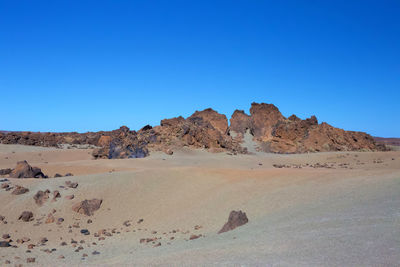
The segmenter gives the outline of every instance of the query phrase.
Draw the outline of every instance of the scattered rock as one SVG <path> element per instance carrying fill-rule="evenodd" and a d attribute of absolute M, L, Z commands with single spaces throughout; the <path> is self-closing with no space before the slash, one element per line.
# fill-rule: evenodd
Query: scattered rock
<path fill-rule="evenodd" d="M 7 241 L 0 241 L 0 247 L 9 247 L 12 245 Z"/>
<path fill-rule="evenodd" d="M 80 230 L 81 234 L 88 235 L 90 235 L 90 233 L 88 229 L 82 229 Z"/>
<path fill-rule="evenodd" d="M 18 220 L 21 220 L 25 222 L 28 222 L 33 220 L 33 213 L 29 211 L 25 211 L 19 216 Z"/>
<path fill-rule="evenodd" d="M 193 240 L 201 237 L 202 235 L 201 234 L 199 235 L 192 234 L 189 239 L 189 240 Z"/>
<path fill-rule="evenodd" d="M 47 218 L 45 222 L 47 224 L 56 222 L 55 221 L 55 219 L 52 213 L 49 213 Z"/>
<path fill-rule="evenodd" d="M 65 175 L 66 177 L 71 176 L 75 176 L 71 173 L 66 173 Z"/>
<path fill-rule="evenodd" d="M 27 258 L 27 263 L 34 263 L 35 262 L 35 258 Z"/>
<path fill-rule="evenodd" d="M 23 194 L 29 192 L 29 189 L 24 187 L 20 186 L 17 185 L 15 189 L 12 192 L 13 195 L 18 195 Z"/>
<path fill-rule="evenodd" d="M 218 233 L 220 234 L 221 233 L 229 231 L 235 229 L 235 228 L 245 224 L 248 222 L 248 219 L 245 212 L 240 211 L 231 211 L 229 216 L 228 221 L 222 228 Z"/>
<path fill-rule="evenodd" d="M 102 203 L 102 200 L 100 199 L 93 199 L 89 200 L 85 200 L 74 205 L 73 204 L 72 210 L 78 213 L 80 213 L 89 216 L 93 215 L 95 211 L 99 209 Z"/>
<path fill-rule="evenodd" d="M 18 161 L 17 164 L 16 168 L 12 170 L 12 172 L 8 175 L 12 178 L 47 178 L 42 172 L 40 168 L 35 167 L 31 167 L 27 162 L 28 161 Z"/>
<path fill-rule="evenodd" d="M 54 176 L 54 178 L 62 177 L 62 175 L 58 173 L 57 172 Z"/>
<path fill-rule="evenodd" d="M 5 184 L 5 183 L 1 185 L 2 190 L 3 189 L 6 189 L 10 187 L 10 185 L 9 184 Z"/>
<path fill-rule="evenodd" d="M 40 206 L 41 206 L 46 202 L 49 197 L 50 191 L 48 190 L 44 191 L 40 190 L 34 195 L 33 199 L 34 198 L 36 204 Z"/>
<path fill-rule="evenodd" d="M 65 183 L 67 187 L 72 188 L 77 188 L 78 187 L 78 183 L 69 181 L 66 181 Z"/>
<path fill-rule="evenodd" d="M 8 234 L 3 234 L 2 237 L 4 239 L 9 239 L 10 237 L 10 235 Z"/>
<path fill-rule="evenodd" d="M 93 251 L 92 254 L 93 255 L 99 255 L 101 253 L 97 251 Z"/>
<path fill-rule="evenodd" d="M 53 201 L 56 201 L 56 199 L 61 197 L 61 195 L 59 191 L 58 190 L 54 190 L 56 191 L 53 191 Z"/>
<path fill-rule="evenodd" d="M 9 175 L 12 171 L 12 169 L 8 168 L 6 169 L 0 169 L 0 175 Z"/>
<path fill-rule="evenodd" d="M 67 195 L 65 198 L 69 200 L 70 200 L 74 199 L 74 195 Z"/>
<path fill-rule="evenodd" d="M 137 223 L 139 224 L 143 222 L 144 220 L 143 219 L 139 219 Z"/>

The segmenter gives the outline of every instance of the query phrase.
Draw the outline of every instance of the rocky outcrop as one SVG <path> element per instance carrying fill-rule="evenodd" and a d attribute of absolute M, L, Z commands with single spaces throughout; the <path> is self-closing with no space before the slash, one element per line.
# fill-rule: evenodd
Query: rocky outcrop
<path fill-rule="evenodd" d="M 195 118 L 200 118 L 205 122 L 210 123 L 211 126 L 222 134 L 226 134 L 228 127 L 228 121 L 225 115 L 221 114 L 210 108 L 209 108 L 202 111 L 197 111 L 188 118 L 189 120 Z"/>
<path fill-rule="evenodd" d="M 165 146 L 174 147 L 182 147 L 186 146 L 196 148 L 203 148 L 213 152 L 230 151 L 234 153 L 246 153 L 246 149 L 242 148 L 238 142 L 232 139 L 232 137 L 228 135 L 227 120 L 225 116 L 218 113 L 210 109 L 202 111 L 197 111 L 192 115 L 186 119 L 180 117 L 162 120 L 160 127 L 153 127 L 158 137 L 158 143 L 156 144 L 164 150 Z"/>
<path fill-rule="evenodd" d="M 18 163 L 17 161 L 17 166 L 13 169 L 9 175 L 10 178 L 46 178 L 46 177 L 42 172 L 40 168 L 35 167 L 31 167 L 27 162 L 28 161 L 19 161 Z"/>
<path fill-rule="evenodd" d="M 228 221 L 222 228 L 218 233 L 218 234 L 233 230 L 234 229 L 247 223 L 248 221 L 248 219 L 245 213 L 239 210 L 240 211 L 231 211 L 229 215 Z"/>
<path fill-rule="evenodd" d="M 197 111 L 187 118 L 179 117 L 162 120 L 159 126 L 146 125 L 138 131 L 132 131 L 125 126 L 113 131 L 109 131 L 81 133 L 43 133 L 21 132 L 6 132 L 0 133 L 0 142 L 6 144 L 18 144 L 44 146 L 59 146 L 63 144 L 78 145 L 91 145 L 96 146 L 92 154 L 95 159 L 141 158 L 149 155 L 150 151 L 162 151 L 171 155 L 175 149 L 184 147 L 201 148 L 213 152 L 247 153 L 247 149 L 241 146 L 242 138 L 248 130 L 253 137 L 253 141 L 257 143 L 259 151 L 279 153 L 299 153 L 325 151 L 337 151 L 352 150 L 363 151 L 386 150 L 385 144 L 376 144 L 372 137 L 365 133 L 345 131 L 331 126 L 325 123 L 319 124 L 315 116 L 305 120 L 300 119 L 295 114 L 286 119 L 281 113 L 278 108 L 271 104 L 261 103 L 251 103 L 250 116 L 241 110 L 236 110 L 230 119 L 230 127 L 225 115 L 219 113 L 212 109 L 206 109 L 202 111 Z M 12 176 L 25 176 L 36 177 L 35 174 L 16 174 L 17 170 L 12 170 Z M 9 172 L 6 169 L 3 173 Z"/>
<path fill-rule="evenodd" d="M 273 130 L 276 124 L 285 120 L 284 116 L 280 112 L 278 108 L 272 104 L 268 104 L 262 103 L 260 104 L 256 103 L 252 103 L 250 108 L 251 120 L 251 126 L 252 132 L 255 138 L 260 141 L 267 141 L 271 139 Z"/>
<path fill-rule="evenodd" d="M 89 216 L 93 215 L 95 211 L 99 209 L 102 203 L 102 200 L 100 199 L 93 199 L 89 200 L 85 200 L 74 205 L 73 204 L 72 210 L 78 213 L 83 214 Z"/>
<path fill-rule="evenodd" d="M 244 134 L 245 134 L 248 129 L 252 130 L 251 118 L 249 115 L 245 114 L 246 113 L 242 110 L 235 110 L 230 120 L 230 130 L 231 130 L 237 133 Z"/>

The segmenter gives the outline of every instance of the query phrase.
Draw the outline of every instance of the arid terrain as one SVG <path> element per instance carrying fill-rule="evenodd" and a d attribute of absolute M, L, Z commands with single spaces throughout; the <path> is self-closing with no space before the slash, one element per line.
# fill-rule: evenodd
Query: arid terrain
<path fill-rule="evenodd" d="M 0 215 L 4 217 L 0 225 L 1 241 L 9 241 L 10 247 L 0 247 L 0 265 L 47 266 L 102 266 L 185 265 L 192 266 L 216 265 L 343 266 L 395 266 L 400 264 L 400 193 L 400 151 L 372 152 L 327 152 L 289 155 L 262 153 L 231 155 L 227 153 L 210 153 L 202 149 L 181 148 L 170 155 L 157 151 L 145 158 L 118 159 L 114 160 L 104 159 L 92 160 L 92 149 L 63 149 L 16 145 L 0 145 L 0 169 L 14 168 L 17 161 L 26 160 L 30 165 L 39 167 L 49 177 L 72 172 L 73 176 L 43 179 L 33 178 L 20 179 L 3 176 L 1 185 L 7 184 L 14 189 L 0 188 Z M 240 210 L 246 213 L 249 222 L 233 230 L 218 234 L 232 210 Z M 73 211 L 72 206 L 86 199 L 102 199 L 100 207 L 89 216 Z M 49 196 L 40 206 L 34 198 L 38 191 L 49 189 Z M 32 218 L 26 222 L 18 219 L 23 211 L 32 211 Z M 11 194 L 18 185 L 30 191 L 17 195 Z M 66 180 L 76 184 L 72 188 L 66 185 Z M 57 190 L 61 196 L 54 199 L 53 194 Z"/>
<path fill-rule="evenodd" d="M 236 110 L 229 121 L 226 116 L 211 109 L 197 111 L 187 118 L 179 117 L 163 120 L 155 127 L 148 125 L 135 132 L 124 125 L 115 131 L 79 133 L 0 132 L 0 265 L 77 266 L 81 265 L 106 266 L 180 265 L 189 266 L 227 265 L 331 266 L 400 266 L 400 152 L 393 140 L 375 139 L 366 133 L 342 130 L 318 121 L 315 115 L 303 120 L 293 115 L 286 119 L 273 104 L 253 103 L 248 116 L 244 111 Z"/>

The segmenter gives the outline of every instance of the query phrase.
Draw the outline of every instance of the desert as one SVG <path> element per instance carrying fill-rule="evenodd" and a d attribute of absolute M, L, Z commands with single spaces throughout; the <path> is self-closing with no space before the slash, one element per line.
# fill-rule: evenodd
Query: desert
<path fill-rule="evenodd" d="M 277 121 L 263 111 L 264 122 L 255 126 L 250 122 L 236 124 L 211 109 L 193 115 L 174 124 L 164 119 L 160 125 L 136 132 L 124 129 L 115 132 L 80 134 L 70 145 L 56 142 L 49 146 L 19 144 L 0 144 L 0 168 L 2 172 L 0 197 L 1 235 L 0 261 L 2 265 L 74 266 L 213 265 L 322 265 L 326 266 L 397 265 L 400 261 L 398 226 L 400 197 L 400 151 L 392 150 L 365 134 L 331 129 L 343 143 L 335 146 L 318 145 L 316 149 L 330 147 L 334 151 L 315 151 L 316 144 L 307 147 L 308 141 L 294 132 L 290 140 L 301 140 L 300 148 L 313 151 L 293 151 L 292 146 L 286 146 L 287 153 L 275 153 L 265 150 L 265 143 L 276 139 L 274 131 L 283 126 L 318 133 L 324 141 L 325 125 L 298 119 L 298 126 L 293 126 L 293 122 L 283 117 Z M 10 140 L 7 135 L 24 142 L 31 142 L 26 133 L 6 133 L 2 140 Z M 354 142 L 338 135 L 364 137 L 365 147 L 355 147 Z M 177 130 L 189 126 L 187 131 L 196 142 L 187 142 L 187 135 L 176 135 Z M 107 153 L 108 157 L 98 157 L 99 151 L 111 149 L 119 153 Z M 157 140 L 153 142 L 142 142 L 151 135 L 155 135 Z M 23 173 L 40 176 L 26 178 Z M 139 149 L 146 154 L 137 158 Z M 204 133 L 204 123 L 210 129 Z M 34 140 L 42 143 L 35 133 Z M 95 136 L 98 140 L 90 139 L 85 136 Z M 268 110 L 273 106 L 261 105 Z M 53 134 L 63 136 L 73 134 Z M 203 128 L 197 128 L 200 122 Z"/>

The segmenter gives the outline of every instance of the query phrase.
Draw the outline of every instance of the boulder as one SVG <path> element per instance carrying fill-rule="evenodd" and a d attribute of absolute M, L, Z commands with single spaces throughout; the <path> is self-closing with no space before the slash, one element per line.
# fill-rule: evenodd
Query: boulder
<path fill-rule="evenodd" d="M 32 167 L 24 160 L 25 161 L 21 161 L 17 162 L 17 164 L 16 168 L 12 170 L 12 171 L 9 175 L 9 177 L 14 178 L 45 178 L 45 176 L 42 172 L 41 169 L 36 167 Z"/>
<path fill-rule="evenodd" d="M 231 211 L 229 215 L 228 221 L 222 228 L 218 233 L 218 234 L 233 230 L 234 229 L 247 223 L 248 221 L 248 219 L 245 212 L 240 211 Z"/>
<path fill-rule="evenodd" d="M 72 210 L 78 213 L 83 214 L 89 216 L 93 215 L 95 211 L 99 209 L 102 203 L 102 200 L 100 199 L 93 199 L 89 200 L 85 200 L 74 205 L 73 204 Z"/>

